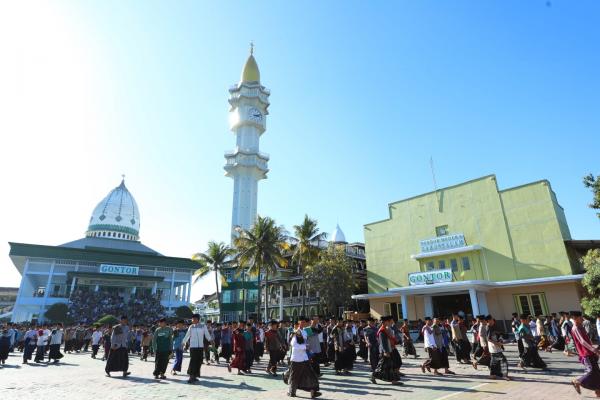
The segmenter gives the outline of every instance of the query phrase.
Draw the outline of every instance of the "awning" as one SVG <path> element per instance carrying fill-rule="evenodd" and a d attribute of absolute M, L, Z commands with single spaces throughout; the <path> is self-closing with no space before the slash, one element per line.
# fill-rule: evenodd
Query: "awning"
<path fill-rule="evenodd" d="M 464 292 L 470 289 L 475 289 L 479 291 L 487 291 L 507 287 L 529 286 L 542 284 L 546 285 L 581 281 L 583 274 L 567 275 L 550 277 L 494 282 L 496 281 L 480 280 L 459 281 L 426 285 L 419 285 L 402 287 L 389 289 L 388 291 L 380 293 L 352 295 L 352 299 L 356 300 L 363 299 L 369 299 L 393 297 L 397 297 L 403 295 L 419 295 L 436 294 L 458 292 Z"/>
<path fill-rule="evenodd" d="M 419 260 L 419 259 L 435 257 L 445 255 L 461 253 L 474 251 L 482 249 L 482 245 L 468 245 L 470 246 L 456 247 L 458 248 L 446 249 L 437 251 L 421 253 L 416 254 L 411 256 L 412 259 Z"/>

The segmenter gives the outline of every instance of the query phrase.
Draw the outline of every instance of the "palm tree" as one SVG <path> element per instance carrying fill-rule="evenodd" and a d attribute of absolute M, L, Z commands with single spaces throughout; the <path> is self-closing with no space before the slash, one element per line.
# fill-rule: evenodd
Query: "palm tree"
<path fill-rule="evenodd" d="M 294 225 L 295 242 L 292 253 L 292 260 L 298 265 L 298 272 L 302 278 L 302 304 L 301 313 L 305 314 L 306 293 L 305 270 L 306 266 L 312 265 L 318 261 L 318 257 L 321 250 L 319 246 L 320 241 L 325 240 L 328 234 L 319 231 L 317 220 L 309 218 L 306 214 L 304 219 L 300 225 Z"/>
<path fill-rule="evenodd" d="M 222 275 L 221 270 L 229 264 L 235 252 L 234 250 L 222 242 L 218 242 L 210 241 L 208 244 L 208 250 L 203 253 L 196 253 L 191 258 L 200 264 L 200 268 L 194 272 L 195 277 L 194 284 L 201 278 L 205 276 L 210 272 L 214 272 L 215 278 L 217 300 L 219 307 L 219 321 L 222 317 L 221 299 L 219 289 L 219 275 Z M 226 285 L 226 281 L 222 280 L 221 284 Z"/>
<path fill-rule="evenodd" d="M 268 303 L 267 299 L 269 274 L 273 274 L 277 272 L 277 267 L 287 267 L 287 262 L 283 254 L 287 247 L 285 232 L 284 228 L 276 225 L 275 221 L 271 218 L 258 216 L 254 225 L 248 230 L 240 230 L 238 237 L 234 239 L 234 245 L 237 251 L 238 273 L 247 273 L 252 276 L 258 276 L 257 320 L 260 321 L 261 291 L 261 273 L 265 274 L 265 317 L 268 317 Z"/>

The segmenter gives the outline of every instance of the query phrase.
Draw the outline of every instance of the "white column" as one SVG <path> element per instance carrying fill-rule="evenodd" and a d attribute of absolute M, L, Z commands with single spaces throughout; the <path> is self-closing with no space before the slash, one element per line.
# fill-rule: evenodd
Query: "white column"
<path fill-rule="evenodd" d="M 425 317 L 433 317 L 433 309 L 432 296 L 424 296 L 424 303 L 425 313 Z"/>
<path fill-rule="evenodd" d="M 173 299 L 174 295 L 174 285 L 175 271 L 176 270 L 172 269 L 171 282 L 169 300 L 168 307 L 171 308 L 172 306 Z"/>
<path fill-rule="evenodd" d="M 402 309 L 403 319 L 408 319 L 407 302 L 407 296 L 403 294 L 402 296 L 401 294 L 401 305 Z"/>
<path fill-rule="evenodd" d="M 280 321 L 283 320 L 284 315 L 283 314 L 284 310 L 283 309 L 283 297 L 284 289 L 283 285 L 280 285 L 279 290 L 279 319 Z"/>
<path fill-rule="evenodd" d="M 93 291 L 98 292 L 99 290 L 99 285 L 95 285 L 95 290 Z"/>
<path fill-rule="evenodd" d="M 476 317 L 474 316 L 480 315 L 479 305 L 477 297 L 477 293 L 475 289 L 470 287 L 469 291 L 470 299 L 472 307 L 473 316 Z"/>
<path fill-rule="evenodd" d="M 134 286 L 131 291 L 131 294 L 134 295 L 136 294 L 137 287 Z"/>
<path fill-rule="evenodd" d="M 487 302 L 487 297 L 485 292 L 479 291 L 477 292 L 477 296 L 479 307 L 480 313 L 486 315 L 490 314 L 489 313 Z"/>
<path fill-rule="evenodd" d="M 77 279 L 78 278 L 74 276 L 72 280 L 70 291 L 70 295 L 72 294 L 75 288 L 76 283 Z"/>
<path fill-rule="evenodd" d="M 190 271 L 189 280 L 188 282 L 189 288 L 187 300 L 188 303 L 191 303 L 191 291 L 193 287 L 192 281 L 193 277 L 192 271 L 191 273 Z M 222 297 L 222 294 L 221 295 Z M 220 304 L 219 305 L 220 307 Z"/>
<path fill-rule="evenodd" d="M 188 303 L 189 303 L 189 291 L 190 293 L 189 287 L 189 283 L 185 283 L 187 284 L 184 284 L 184 296 L 183 300 Z"/>
<path fill-rule="evenodd" d="M 44 293 L 43 303 L 42 304 L 39 315 L 39 318 L 43 320 L 44 319 L 44 315 L 46 308 L 46 303 L 50 290 L 50 286 L 52 279 L 56 260 L 53 260 L 51 266 L 46 285 Z"/>
<path fill-rule="evenodd" d="M 152 293 L 154 296 L 157 292 L 157 282 L 155 281 L 153 285 L 152 292 Z M 153 276 L 156 277 L 157 275 L 157 269 L 155 266 Z"/>
<path fill-rule="evenodd" d="M 20 302 L 20 298 L 23 297 L 27 297 L 31 296 L 31 292 L 28 296 L 23 296 L 23 292 L 26 281 L 26 276 L 28 271 L 29 263 L 29 258 L 27 258 L 25 263 L 23 272 L 22 276 L 22 280 L 19 289 L 15 303 L 17 306 Z M 13 317 L 15 315 L 14 311 L 13 313 Z"/>

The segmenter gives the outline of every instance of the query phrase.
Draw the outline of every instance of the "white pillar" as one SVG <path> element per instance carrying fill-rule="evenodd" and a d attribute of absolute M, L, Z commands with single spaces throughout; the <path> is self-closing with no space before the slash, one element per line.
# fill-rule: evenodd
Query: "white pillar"
<path fill-rule="evenodd" d="M 134 295 L 136 294 L 136 289 L 138 288 L 134 286 L 133 288 L 132 286 L 131 294 Z"/>
<path fill-rule="evenodd" d="M 472 307 L 473 316 L 476 317 L 474 316 L 480 315 L 479 305 L 477 297 L 477 293 L 475 289 L 470 287 L 469 291 L 470 299 Z"/>
<path fill-rule="evenodd" d="M 99 285 L 95 285 L 95 290 L 93 291 L 98 292 L 99 290 Z"/>
<path fill-rule="evenodd" d="M 478 293 L 477 291 L 477 296 L 479 307 L 480 313 L 485 315 L 489 315 L 489 311 L 487 303 L 487 297 L 485 292 L 479 291 Z"/>
<path fill-rule="evenodd" d="M 402 296 L 401 294 L 401 305 L 402 309 L 403 319 L 408 319 L 407 302 L 407 296 L 403 294 Z"/>
<path fill-rule="evenodd" d="M 187 298 L 187 303 L 191 303 L 191 292 L 192 286 L 190 282 L 188 282 L 187 287 L 188 285 Z"/>
<path fill-rule="evenodd" d="M 432 296 L 424 296 L 424 303 L 425 313 L 425 317 L 433 317 L 433 309 Z"/>
<path fill-rule="evenodd" d="M 47 299 L 49 295 L 50 290 L 50 286 L 52 279 L 56 260 L 53 260 L 51 266 L 46 285 L 44 293 L 44 297 L 43 299 L 42 306 L 41 306 L 38 318 L 42 320 L 44 320 L 44 314 L 46 310 L 46 305 Z"/>
<path fill-rule="evenodd" d="M 154 282 L 152 290 L 152 294 L 155 295 L 157 292 L 157 282 Z"/>
<path fill-rule="evenodd" d="M 284 315 L 283 314 L 283 297 L 284 289 L 283 285 L 280 285 L 279 292 L 279 319 L 280 321 L 283 320 Z"/>
<path fill-rule="evenodd" d="M 70 295 L 72 294 L 75 288 L 76 283 L 77 279 L 78 278 L 74 276 L 72 280 L 70 291 Z"/>
<path fill-rule="evenodd" d="M 172 269 L 171 280 L 170 290 L 168 307 L 171 308 L 172 306 L 173 299 L 174 295 L 174 285 L 175 271 L 176 270 Z"/>

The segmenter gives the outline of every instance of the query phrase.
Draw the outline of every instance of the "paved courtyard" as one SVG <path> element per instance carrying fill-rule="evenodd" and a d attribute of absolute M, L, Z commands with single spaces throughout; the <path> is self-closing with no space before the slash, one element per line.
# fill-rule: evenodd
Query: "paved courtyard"
<path fill-rule="evenodd" d="M 120 377 L 107 378 L 104 374 L 104 362 L 91 359 L 89 353 L 66 355 L 59 365 L 35 364 L 21 365 L 21 353 L 13 353 L 0 371 L 0 399 L 91 399 L 95 398 L 112 399 L 172 399 L 176 398 L 193 399 L 203 398 L 218 399 L 286 399 L 286 388 L 281 379 L 268 376 L 264 371 L 266 359 L 256 366 L 251 376 L 240 376 L 228 373 L 225 365 L 203 366 L 201 381 L 194 385 L 187 385 L 185 376 L 168 376 L 167 381 L 155 381 L 152 376 L 153 362 L 143 362 L 137 357 L 130 357 L 130 370 L 132 374 L 127 380 Z M 323 399 L 347 399 L 368 396 L 385 399 L 495 399 L 499 398 L 556 399 L 595 398 L 593 392 L 583 391 L 582 397 L 576 394 L 569 382 L 573 377 L 581 374 L 582 369 L 576 358 L 567 358 L 561 353 L 543 354 L 551 369 L 546 372 L 532 370 L 525 373 L 515 368 L 516 361 L 515 346 L 510 345 L 507 353 L 511 367 L 510 372 L 513 380 L 509 382 L 489 380 L 487 367 L 477 370 L 451 361 L 451 368 L 456 372 L 456 376 L 434 377 L 422 374 L 419 367 L 420 360 L 406 360 L 402 371 L 407 374 L 403 386 L 396 387 L 386 383 L 374 385 L 368 381 L 368 370 L 366 364 L 358 362 L 351 376 L 340 377 L 333 374 L 330 368 L 323 368 L 324 375 L 321 381 Z M 298 391 L 299 398 L 309 397 L 307 392 Z M 187 369 L 187 357 L 184 361 L 184 369 Z"/>

